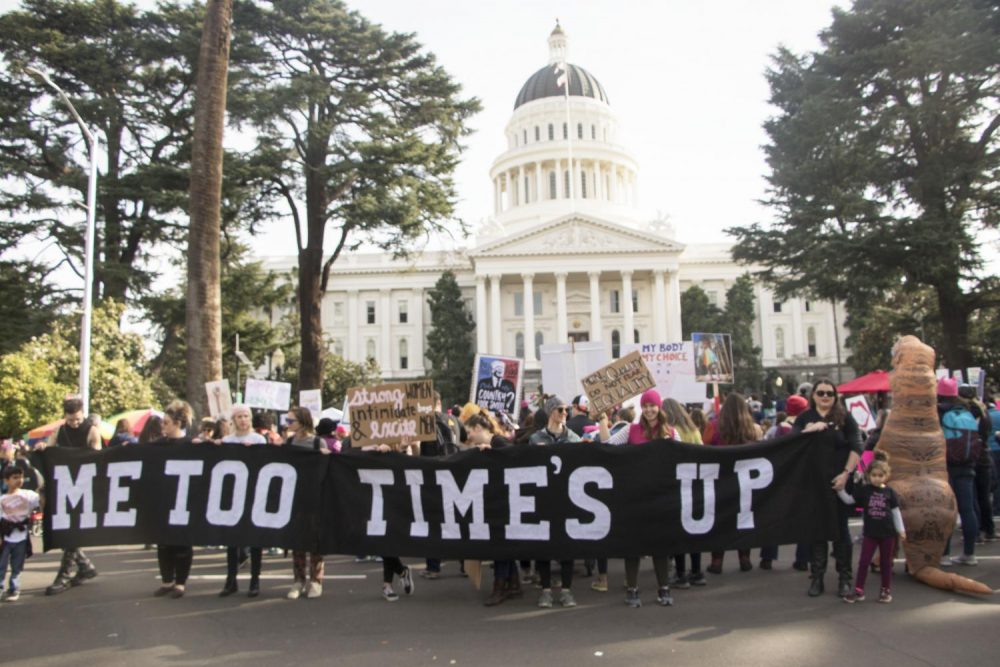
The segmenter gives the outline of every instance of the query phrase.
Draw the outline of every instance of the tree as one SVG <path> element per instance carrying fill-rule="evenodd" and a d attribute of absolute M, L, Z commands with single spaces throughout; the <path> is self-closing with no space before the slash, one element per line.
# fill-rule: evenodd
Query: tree
<path fill-rule="evenodd" d="M 331 267 L 345 249 L 353 250 L 366 241 L 388 251 L 403 253 L 407 242 L 431 228 L 443 228 L 453 213 L 455 193 L 451 175 L 457 163 L 461 138 L 469 132 L 464 121 L 480 107 L 475 99 L 459 99 L 460 88 L 411 35 L 386 32 L 336 0 L 285 0 L 278 2 L 239 5 L 238 21 L 258 52 L 244 65 L 234 65 L 229 110 L 236 121 L 250 123 L 260 131 L 253 159 L 268 167 L 259 187 L 279 202 L 292 222 L 298 249 L 298 288 L 302 349 L 299 381 L 302 386 L 321 386 L 325 348 L 321 325 L 321 299 L 329 284 Z M 325 250 L 328 230 L 332 239 L 332 251 Z"/>
<path fill-rule="evenodd" d="M 115 0 L 23 0 L 23 9 L 0 16 L 0 55 L 7 66 L 0 68 L 0 169 L 4 179 L 0 194 L 0 252 L 26 247 L 55 247 L 61 264 L 69 267 L 83 280 L 82 251 L 85 213 L 79 205 L 84 200 L 87 186 L 87 154 L 78 128 L 63 104 L 52 100 L 51 91 L 24 73 L 25 65 L 43 69 L 72 98 L 84 122 L 95 131 L 106 159 L 99 168 L 95 246 L 95 297 L 125 301 L 131 292 L 146 290 L 155 274 L 148 261 L 160 243 L 179 244 L 186 230 L 170 216 L 185 206 L 191 114 L 192 66 L 197 54 L 198 16 L 196 10 L 165 4 L 156 11 L 144 12 Z"/>
<path fill-rule="evenodd" d="M 727 230 L 737 239 L 733 258 L 765 267 L 760 274 L 782 296 L 794 294 L 841 300 L 861 292 L 874 297 L 894 289 L 925 287 L 933 290 L 943 335 L 942 348 L 948 366 L 965 368 L 972 360 L 969 333 L 970 321 L 980 309 L 997 305 L 997 276 L 985 275 L 980 249 L 981 234 L 1000 222 L 1000 191 L 995 186 L 1000 160 L 998 145 L 1000 82 L 1000 29 L 994 3 L 971 0 L 857 0 L 849 11 L 834 8 L 832 25 L 821 33 L 822 50 L 801 57 L 784 48 L 778 50 L 768 75 L 776 116 L 764 125 L 770 139 L 765 151 L 771 171 L 768 201 L 777 216 L 772 225 L 758 224 Z"/>
<path fill-rule="evenodd" d="M 681 294 L 682 338 L 690 341 L 692 332 L 722 332 L 722 311 L 716 306 L 710 302 L 707 294 L 699 285 L 693 285 Z"/>
<path fill-rule="evenodd" d="M 48 279 L 52 269 L 36 262 L 12 260 L 8 261 L 0 260 L 0 293 L 3 297 L 0 301 L 0 320 L 3 324 L 4 335 L 0 339 L 0 355 L 14 351 L 30 338 L 41 334 L 50 329 L 52 323 L 69 300 L 66 290 L 53 285 Z"/>
<path fill-rule="evenodd" d="M 199 53 L 190 180 L 190 218 L 188 239 L 186 321 L 187 337 L 187 395 L 197 414 L 208 414 L 205 383 L 222 379 L 222 364 L 220 262 L 220 239 L 223 157 L 223 138 L 224 134 L 232 0 L 208 0 Z"/>
<path fill-rule="evenodd" d="M 430 375 L 436 390 L 441 394 L 444 404 L 463 403 L 470 394 L 470 385 L 475 356 L 472 335 L 476 324 L 466 309 L 454 272 L 445 271 L 427 295 L 431 313 L 432 325 L 427 337 L 426 357 L 431 364 Z"/>
<path fill-rule="evenodd" d="M 60 384 L 52 378 L 46 359 L 36 345 L 30 342 L 23 345 L 19 352 L 6 354 L 0 357 L 0 434 L 5 437 L 18 436 L 33 428 L 58 418 L 61 414 L 61 401 L 76 386 Z"/>
<path fill-rule="evenodd" d="M 760 391 L 764 377 L 760 348 L 753 344 L 753 328 L 756 316 L 756 310 L 752 279 L 749 274 L 742 274 L 727 291 L 725 308 L 722 317 L 722 331 L 731 334 L 734 369 L 734 385 L 747 393 Z"/>

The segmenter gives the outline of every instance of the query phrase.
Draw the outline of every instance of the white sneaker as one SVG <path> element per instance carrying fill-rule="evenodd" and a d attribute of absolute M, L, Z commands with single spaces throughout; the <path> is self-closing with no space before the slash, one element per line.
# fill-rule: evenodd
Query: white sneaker
<path fill-rule="evenodd" d="M 7 593 L 6 598 L 5 598 L 7 602 L 14 602 L 19 600 L 20 595 L 20 591 L 12 591 Z"/>
<path fill-rule="evenodd" d="M 290 600 L 296 600 L 305 592 L 306 588 L 306 584 L 303 582 L 295 582 L 292 587 L 287 594 L 286 598 Z"/>
<path fill-rule="evenodd" d="M 956 557 L 952 558 L 953 563 L 970 566 L 974 566 L 978 565 L 977 557 L 973 554 L 965 555 L 967 554 L 963 554 Z"/>
<path fill-rule="evenodd" d="M 950 567 L 955 564 L 954 559 L 948 555 L 942 557 L 940 564 L 941 567 Z"/>
<path fill-rule="evenodd" d="M 319 598 L 322 594 L 322 584 L 318 582 L 310 581 L 306 588 L 306 595 L 307 599 L 312 599 Z"/>

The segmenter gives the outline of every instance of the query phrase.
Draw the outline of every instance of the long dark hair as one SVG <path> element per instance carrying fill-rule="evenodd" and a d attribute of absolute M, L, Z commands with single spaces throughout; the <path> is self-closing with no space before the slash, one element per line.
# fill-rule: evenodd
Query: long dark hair
<path fill-rule="evenodd" d="M 725 445 L 745 444 L 756 441 L 756 430 L 745 399 L 740 393 L 732 392 L 727 397 L 721 408 L 718 421 L 720 442 Z"/>
<path fill-rule="evenodd" d="M 840 400 L 839 393 L 835 384 L 828 378 L 822 378 L 815 381 L 809 397 L 810 407 L 818 412 L 815 399 L 815 392 L 820 385 L 829 385 L 832 389 L 834 393 L 834 402 L 829 412 L 825 417 L 826 421 L 831 422 L 838 430 L 843 428 L 847 413 Z"/>

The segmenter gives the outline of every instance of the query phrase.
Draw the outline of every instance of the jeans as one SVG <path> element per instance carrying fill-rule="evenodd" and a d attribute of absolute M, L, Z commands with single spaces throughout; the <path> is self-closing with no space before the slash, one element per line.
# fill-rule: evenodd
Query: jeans
<path fill-rule="evenodd" d="M 1000 450 L 992 450 L 989 452 L 992 460 L 992 464 L 991 491 L 993 492 L 992 501 L 992 510 L 994 515 L 1000 515 L 1000 492 L 997 488 L 998 475 L 1000 477 Z"/>
<path fill-rule="evenodd" d="M 976 501 L 975 496 L 975 471 L 968 468 L 948 468 L 949 482 L 955 495 L 959 514 L 962 523 L 963 551 L 964 555 L 974 555 L 975 545 L 979 530 L 975 508 Z M 950 539 L 946 544 L 945 555 L 950 554 Z"/>
<path fill-rule="evenodd" d="M 19 542 L 4 542 L 0 556 L 0 590 L 3 586 L 3 580 L 6 574 L 9 563 L 11 570 L 11 575 L 9 580 L 8 591 L 12 593 L 19 591 L 19 578 L 25 563 L 28 540 L 31 538 L 27 538 Z"/>
<path fill-rule="evenodd" d="M 690 572 L 693 576 L 701 573 L 701 552 L 698 553 L 692 553 L 688 554 L 691 564 Z M 685 575 L 685 554 L 674 555 L 675 567 L 679 578 Z"/>
<path fill-rule="evenodd" d="M 441 559 L 431 558 L 426 558 L 426 571 L 428 572 L 441 573 Z"/>
<path fill-rule="evenodd" d="M 994 524 L 990 491 L 992 476 L 992 465 L 977 465 L 975 486 L 976 496 L 976 508 L 979 530 L 992 538 L 997 532 Z"/>

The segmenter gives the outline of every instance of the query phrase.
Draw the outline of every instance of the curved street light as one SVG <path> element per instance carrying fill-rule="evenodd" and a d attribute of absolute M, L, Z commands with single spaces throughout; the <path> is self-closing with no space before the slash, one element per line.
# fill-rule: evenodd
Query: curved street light
<path fill-rule="evenodd" d="M 84 263 L 84 281 L 83 312 L 81 325 L 79 388 L 85 416 L 89 414 L 89 374 L 92 320 L 92 296 L 94 237 L 96 206 L 97 165 L 97 141 L 94 134 L 87 127 L 64 91 L 50 79 L 47 74 L 33 67 L 25 67 L 26 73 L 54 89 L 69 110 L 82 132 L 88 147 L 90 164 L 89 168 L 87 202 L 87 222 L 85 234 Z"/>

